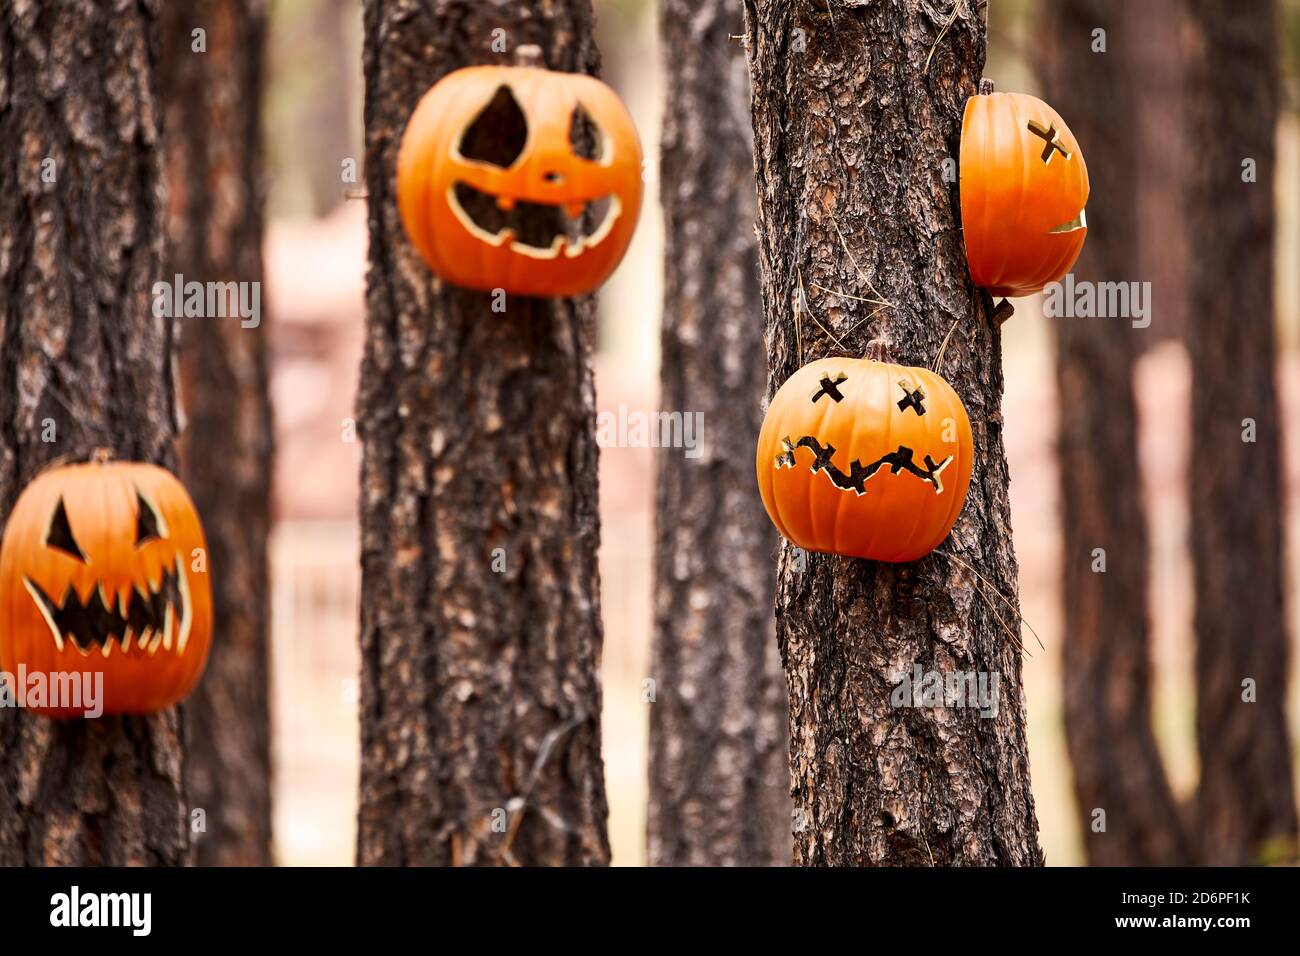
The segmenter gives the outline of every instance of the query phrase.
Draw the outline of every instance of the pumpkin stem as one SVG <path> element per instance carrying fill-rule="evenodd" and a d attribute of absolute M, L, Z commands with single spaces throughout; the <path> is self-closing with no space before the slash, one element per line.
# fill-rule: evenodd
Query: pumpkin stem
<path fill-rule="evenodd" d="M 542 48 L 535 44 L 524 44 L 516 47 L 514 55 L 515 65 L 522 67 L 540 67 L 542 63 Z"/>
<path fill-rule="evenodd" d="M 978 95 L 989 95 L 993 93 L 995 88 L 995 85 L 993 80 L 989 78 L 981 78 L 978 85 Z"/>
<path fill-rule="evenodd" d="M 110 462 L 114 456 L 112 449 L 104 447 L 97 447 L 91 454 L 90 461 L 97 464 L 104 464 Z"/>
<path fill-rule="evenodd" d="M 865 356 L 873 361 L 884 363 L 892 363 L 891 353 L 888 340 L 882 337 L 877 337 L 869 341 L 866 347 Z"/>

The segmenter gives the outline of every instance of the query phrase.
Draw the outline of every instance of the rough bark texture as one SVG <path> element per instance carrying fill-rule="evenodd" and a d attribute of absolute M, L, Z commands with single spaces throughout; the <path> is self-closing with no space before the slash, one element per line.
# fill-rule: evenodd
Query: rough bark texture
<path fill-rule="evenodd" d="M 1000 336 L 988 296 L 971 287 L 963 250 L 956 185 L 944 179 L 944 159 L 957 157 L 963 104 L 977 89 L 985 54 L 985 29 L 970 5 L 962 5 L 926 64 L 952 8 L 913 0 L 843 2 L 746 0 L 751 65 L 762 280 L 772 390 L 808 360 L 834 354 L 863 355 L 871 338 L 885 337 L 896 361 L 930 366 L 954 321 L 955 328 L 940 370 L 965 402 L 974 432 L 976 465 L 963 515 L 941 549 L 971 566 L 1013 604 L 975 590 L 979 579 L 938 553 L 912 563 L 892 565 L 822 554 L 808 555 L 802 572 L 787 545 L 778 567 L 777 628 L 789 685 L 796 864 L 1033 865 L 1042 863 L 1029 778 L 1018 639 L 1007 635 L 996 614 L 1016 628 L 1017 569 L 1012 548 L 1001 415 Z M 893 708 L 891 677 L 915 664 L 927 671 L 997 673 L 1000 680 L 996 718 L 982 718 L 975 708 Z M 875 298 L 873 288 L 893 306 L 882 310 L 847 297 Z M 809 307 L 799 309 L 802 286 Z"/>
<path fill-rule="evenodd" d="M 651 673 L 657 685 L 650 730 L 649 859 L 656 865 L 786 865 L 791 859 L 791 836 L 785 683 L 772 624 L 774 530 L 764 515 L 753 478 L 752 459 L 766 383 L 754 218 L 755 206 L 748 75 L 743 46 L 733 39 L 743 28 L 740 0 L 666 0 L 661 21 L 668 70 L 660 178 L 667 240 L 660 407 L 704 417 L 702 456 L 688 459 L 678 450 L 661 450 L 658 458 L 655 634 Z"/>
<path fill-rule="evenodd" d="M 245 329 L 238 318 L 183 319 L 180 325 L 181 390 L 187 421 L 181 448 L 183 475 L 203 520 L 215 575 L 213 597 L 217 634 L 207 671 L 187 706 L 186 779 L 191 806 L 205 811 L 207 831 L 194 834 L 196 863 L 216 865 L 269 865 L 270 855 L 271 773 L 268 686 L 269 589 L 267 559 L 272 433 L 266 357 L 266 323 Z M 184 275 L 185 281 L 261 283 L 262 224 L 260 105 L 265 8 L 259 0 L 205 0 L 168 6 L 164 12 L 163 90 L 166 97 L 166 168 L 169 203 L 167 276 Z M 206 52 L 193 51 L 193 29 L 205 30 Z"/>
<path fill-rule="evenodd" d="M 1199 160 L 1188 204 L 1193 247 L 1189 326 L 1193 371 L 1193 449 L 1191 483 L 1191 543 L 1195 566 L 1197 734 L 1201 770 L 1197 820 L 1207 864 L 1241 864 L 1295 858 L 1297 826 L 1285 716 L 1287 646 L 1283 612 L 1280 435 L 1275 369 L 1273 273 L 1275 132 L 1279 96 L 1275 4 L 1267 0 L 1231 5 L 1197 1 L 1190 4 L 1199 44 L 1190 87 L 1191 129 Z M 1256 182 L 1243 182 L 1243 160 L 1255 160 Z M 1254 442 L 1242 440 L 1247 418 L 1254 422 Z M 1243 699 L 1246 680 L 1254 681 L 1254 703 Z"/>
<path fill-rule="evenodd" d="M 546 4 L 444 0 L 428 5 L 372 0 L 365 5 L 366 155 L 370 237 L 367 342 L 357 420 L 362 437 L 362 769 L 358 861 L 363 864 L 605 864 L 609 856 L 600 739 L 597 465 L 591 356 L 595 334 L 593 301 L 509 298 L 505 313 L 492 312 L 490 296 L 445 287 L 431 275 L 403 233 L 395 201 L 395 161 L 406 119 L 428 86 L 449 71 L 476 62 L 510 62 L 491 52 L 492 30 L 504 27 L 511 45 L 539 44 L 551 69 L 592 72 L 597 64 L 588 0 L 559 0 Z"/>
<path fill-rule="evenodd" d="M 1058 449 L 1063 510 L 1064 702 L 1067 742 L 1073 771 L 1079 821 L 1089 862 L 1094 865 L 1185 865 L 1192 862 L 1190 845 L 1165 773 L 1152 728 L 1147 595 L 1149 547 L 1136 466 L 1138 451 L 1133 369 L 1143 339 L 1154 334 L 1152 328 L 1136 329 L 1128 318 L 1064 318 L 1052 319 L 1059 398 Z M 1047 98 L 1065 118 L 1085 154 L 1092 188 L 1088 211 L 1089 235 L 1075 271 L 1077 282 L 1138 282 L 1140 193 L 1138 178 L 1141 138 L 1133 46 L 1134 10 L 1120 0 L 1062 0 L 1043 5 L 1041 68 Z M 1107 52 L 1093 52 L 1093 29 L 1106 29 Z M 1105 572 L 1094 570 L 1097 549 L 1104 550 Z M 1115 462 L 1132 463 L 1118 481 Z"/>
<path fill-rule="evenodd" d="M 52 458 L 82 458 L 100 446 L 120 457 L 174 465 L 175 406 L 171 321 L 153 316 L 150 291 L 162 268 L 161 115 L 157 92 L 157 3 L 61 0 L 42 4 L 5 4 L 0 12 L 0 252 L 0 516 L 7 515 L 22 487 Z M 181 864 L 189 854 L 182 778 L 182 720 L 176 708 L 145 718 L 108 718 L 54 722 L 12 709 L 0 709 L 0 864 Z M 54 424 L 56 441 L 41 441 L 49 420 Z"/>

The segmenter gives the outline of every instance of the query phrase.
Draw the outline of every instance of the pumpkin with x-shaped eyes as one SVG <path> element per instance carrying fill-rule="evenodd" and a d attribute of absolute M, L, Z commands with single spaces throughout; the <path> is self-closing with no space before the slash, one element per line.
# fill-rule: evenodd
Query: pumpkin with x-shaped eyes
<path fill-rule="evenodd" d="M 1089 193 L 1088 173 L 1079 145 L 1058 113 L 1041 100 L 1023 93 L 994 93 L 970 97 L 965 107 L 960 150 L 960 199 L 963 233 L 973 283 L 1001 296 L 1025 296 L 1039 291 L 1049 283 L 1059 281 L 1071 268 L 1082 250 L 1087 232 L 1085 208 Z"/>
<path fill-rule="evenodd" d="M 210 588 L 204 535 L 193 504 L 181 483 L 167 471 L 151 464 L 100 460 L 49 468 L 38 475 L 21 493 L 6 523 L 0 559 L 0 670 L 54 675 L 102 673 L 104 713 L 148 713 L 183 699 L 195 686 L 207 661 L 212 625 Z M 36 709 L 53 717 L 82 712 L 66 706 Z"/>
<path fill-rule="evenodd" d="M 581 295 L 597 288 L 619 264 L 635 229 L 642 198 L 641 151 L 634 123 L 614 91 L 592 76 L 547 70 L 533 64 L 541 52 L 535 47 L 519 47 L 522 66 L 469 66 L 446 75 L 425 94 L 407 123 L 398 158 L 397 193 L 400 214 L 410 240 L 434 272 L 445 281 L 464 288 L 549 297 Z"/>
<path fill-rule="evenodd" d="M 783 536 L 802 549 L 894 562 L 912 561 L 932 551 L 948 534 L 962 509 L 972 472 L 973 444 L 969 420 L 962 402 L 944 378 L 927 370 L 867 359 L 830 359 L 815 360 L 795 372 L 774 395 L 761 428 L 756 465 L 761 498 L 771 519 Z"/>

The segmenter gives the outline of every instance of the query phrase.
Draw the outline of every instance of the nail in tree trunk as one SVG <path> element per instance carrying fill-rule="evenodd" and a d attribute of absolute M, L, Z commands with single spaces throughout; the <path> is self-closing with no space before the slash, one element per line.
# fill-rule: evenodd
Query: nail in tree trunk
<path fill-rule="evenodd" d="M 968 409 L 975 441 L 975 468 L 964 510 L 941 550 L 974 568 L 1005 598 L 976 594 L 977 577 L 938 553 L 904 565 L 821 554 L 798 557 L 787 543 L 779 560 L 776 616 L 789 690 L 796 863 L 804 865 L 1035 865 L 1042 862 L 1029 777 L 1019 642 L 997 619 L 1017 630 L 1017 569 L 1012 547 L 1002 427 L 1000 337 L 988 296 L 972 288 L 964 255 L 954 177 L 944 178 L 946 158 L 955 170 L 964 102 L 976 92 L 985 56 L 985 27 L 968 6 L 961 6 L 941 39 L 947 12 L 917 0 L 880 4 L 826 4 L 821 0 L 746 0 L 756 153 L 761 274 L 772 391 L 809 360 L 836 354 L 863 355 L 871 338 L 886 338 L 895 361 L 930 367 L 950 326 L 956 325 L 939 371 L 950 382 Z M 996 717 L 982 717 L 979 708 L 891 707 L 895 676 L 916 666 L 946 676 L 958 671 L 998 677 Z M 893 303 L 881 310 L 848 297 L 877 298 Z"/>
<path fill-rule="evenodd" d="M 360 864 L 605 864 L 609 857 L 600 734 L 597 466 L 591 357 L 595 334 L 593 300 L 508 298 L 505 312 L 492 311 L 492 295 L 454 289 L 433 278 L 404 233 L 395 198 L 395 161 L 407 118 L 428 86 L 451 70 L 478 62 L 512 62 L 490 46 L 499 27 L 510 48 L 538 44 L 547 68 L 591 73 L 598 63 L 588 0 L 559 0 L 546 4 L 457 0 L 416 8 L 389 0 L 369 0 L 365 7 L 365 120 L 370 236 L 367 341 L 358 405 L 362 443 L 362 762 L 358 850 Z M 509 123 L 490 133 L 508 139 Z"/>
<path fill-rule="evenodd" d="M 1193 366 L 1190 548 L 1194 559 L 1198 754 L 1201 768 L 1197 821 L 1207 864 L 1230 865 L 1295 859 L 1297 825 L 1285 715 L 1287 646 L 1283 611 L 1281 502 L 1283 498 L 1274 329 L 1273 263 L 1276 156 L 1274 141 L 1278 109 L 1277 8 L 1267 0 L 1229 6 L 1196 0 L 1190 8 L 1198 36 L 1190 86 L 1191 140 L 1197 151 L 1195 175 L 1188 198 L 1193 268 L 1190 293 L 1189 338 Z"/>
<path fill-rule="evenodd" d="M 229 307 L 258 302 L 258 315 L 183 320 L 179 348 L 183 406 L 187 420 L 181 448 L 183 475 L 203 519 L 212 564 L 221 571 L 214 579 L 215 648 L 201 682 L 187 705 L 186 779 L 191 806 L 204 809 L 206 830 L 194 833 L 195 861 L 207 865 L 266 865 L 270 864 L 271 804 L 268 668 L 269 586 L 267 560 L 272 441 L 266 358 L 266 327 L 260 307 L 262 223 L 260 106 L 265 9 L 258 0 L 205 0 L 166 6 L 163 12 L 166 161 L 169 201 L 167 276 L 183 275 L 184 281 L 242 283 L 247 291 L 230 299 Z"/>
<path fill-rule="evenodd" d="M 743 46 L 731 36 L 742 33 L 740 0 L 667 0 L 661 20 L 668 67 L 660 177 L 666 233 L 661 408 L 687 417 L 702 415 L 702 444 L 697 458 L 672 449 L 659 451 L 653 666 L 656 694 L 651 710 L 649 859 L 655 865 L 786 865 L 791 854 L 786 691 L 770 613 L 775 579 L 772 560 L 777 538 L 758 497 L 751 464 L 766 383 L 754 218 L 755 203 L 748 77 Z"/>
<path fill-rule="evenodd" d="M 1049 319 L 1054 334 L 1058 396 L 1058 450 L 1063 508 L 1064 700 L 1066 734 L 1085 849 L 1090 865 L 1186 865 L 1192 862 L 1191 847 L 1161 761 L 1151 722 L 1151 676 L 1147 602 L 1149 546 L 1138 476 L 1137 414 L 1133 385 L 1134 363 L 1151 328 L 1135 328 L 1127 315 L 1102 320 L 1062 316 Z M 1133 55 L 1134 11 L 1120 0 L 1063 0 L 1045 5 L 1039 61 L 1048 101 L 1062 114 L 1082 148 L 1090 176 L 1087 242 L 1074 271 L 1077 282 L 1138 282 L 1139 228 L 1140 93 Z M 1105 51 L 1097 49 L 1097 29 L 1105 30 Z M 1120 480 L 1114 463 L 1130 462 Z"/>
<path fill-rule="evenodd" d="M 153 316 L 151 288 L 162 274 L 161 109 L 157 94 L 158 30 L 153 5 L 126 5 L 79 0 L 2 8 L 0 18 L 0 242 L 0 518 L 5 518 L 22 488 L 53 458 L 83 459 L 102 446 L 120 458 L 149 461 L 173 468 L 175 425 L 172 320 Z M 0 865 L 180 865 L 188 859 L 187 809 L 182 784 L 182 714 L 175 708 L 150 716 L 55 721 L 0 707 Z"/>

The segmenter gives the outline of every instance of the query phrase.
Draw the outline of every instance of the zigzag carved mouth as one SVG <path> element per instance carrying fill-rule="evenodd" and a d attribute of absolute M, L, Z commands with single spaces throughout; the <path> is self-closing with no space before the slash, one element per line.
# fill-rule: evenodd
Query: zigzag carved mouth
<path fill-rule="evenodd" d="M 861 495 L 866 493 L 866 482 L 887 465 L 891 474 L 907 473 L 932 485 L 937 495 L 943 492 L 941 474 L 954 459 L 951 455 L 937 464 L 928 453 L 924 458 L 924 469 L 915 463 L 913 450 L 900 444 L 896 451 L 865 465 L 855 458 L 851 463 L 849 473 L 842 472 L 831 460 L 836 451 L 833 445 L 822 445 L 813 436 L 803 436 L 795 443 L 788 437 L 782 439 L 783 454 L 776 456 L 775 468 L 795 467 L 795 451 L 800 447 L 809 449 L 815 454 L 810 466 L 812 473 L 824 472 L 835 487 Z"/>
<path fill-rule="evenodd" d="M 137 583 L 115 608 L 102 585 L 95 588 L 84 602 L 69 584 L 59 599 L 54 601 L 31 577 L 23 576 L 24 583 L 50 629 L 53 640 L 60 651 L 64 650 L 65 638 L 70 638 L 82 655 L 87 656 L 97 648 L 105 658 L 117 647 L 123 653 L 144 653 L 152 657 L 159 649 L 184 653 L 192 622 L 188 583 L 178 554 L 171 567 L 165 567 L 157 585 L 147 579 L 143 587 Z"/>
<path fill-rule="evenodd" d="M 608 234 L 621 211 L 621 204 L 617 196 L 612 195 L 589 201 L 579 200 L 566 205 L 536 203 L 487 193 L 461 181 L 452 186 L 448 199 L 450 206 L 466 229 L 484 241 L 498 246 L 508 242 L 512 250 L 538 258 L 554 258 L 563 250 L 566 256 L 573 257 L 602 241 Z"/>

